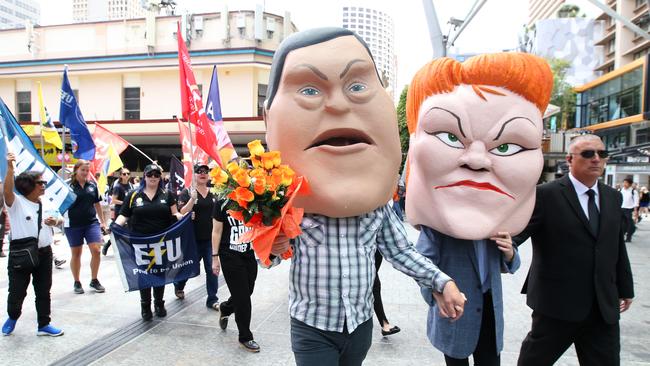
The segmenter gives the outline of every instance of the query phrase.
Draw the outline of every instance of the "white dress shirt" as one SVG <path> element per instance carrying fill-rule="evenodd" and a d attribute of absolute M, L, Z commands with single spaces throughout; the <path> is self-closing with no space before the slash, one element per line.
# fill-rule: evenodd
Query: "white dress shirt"
<path fill-rule="evenodd" d="M 639 195 L 631 186 L 627 188 L 622 188 L 621 191 L 620 191 L 623 197 L 622 203 L 621 207 L 625 209 L 633 209 L 639 205 Z"/>
<path fill-rule="evenodd" d="M 600 209 L 599 204 L 599 200 L 598 181 L 591 187 L 586 186 L 578 180 L 569 172 L 569 177 L 575 189 L 582 209 L 588 220 L 589 218 L 588 207 L 588 203 L 589 197 L 587 193 L 588 190 L 591 189 L 595 192 L 595 202 L 599 211 Z"/>

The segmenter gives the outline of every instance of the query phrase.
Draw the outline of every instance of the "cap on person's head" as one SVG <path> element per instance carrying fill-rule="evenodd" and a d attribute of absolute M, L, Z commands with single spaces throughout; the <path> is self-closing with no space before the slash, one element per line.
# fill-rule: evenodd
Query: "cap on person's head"
<path fill-rule="evenodd" d="M 144 173 L 145 175 L 148 173 L 153 171 L 157 171 L 161 173 L 161 170 L 159 166 L 155 164 L 148 164 L 144 169 Z"/>
<path fill-rule="evenodd" d="M 206 164 L 197 164 L 195 165 L 194 166 L 194 173 L 198 173 L 198 171 L 202 169 L 207 170 L 209 171 L 210 169 L 208 165 Z"/>

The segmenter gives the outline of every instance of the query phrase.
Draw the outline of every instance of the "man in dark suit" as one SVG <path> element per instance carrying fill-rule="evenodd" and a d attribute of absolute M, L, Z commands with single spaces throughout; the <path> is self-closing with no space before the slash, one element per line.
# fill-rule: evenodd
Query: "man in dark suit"
<path fill-rule="evenodd" d="M 624 241 L 623 215 L 621 207 L 621 193 L 597 181 L 603 172 L 608 155 L 600 138 L 594 135 L 584 135 L 576 138 L 570 144 L 567 159 L 570 169 L 569 175 L 555 181 L 538 186 L 536 204 L 532 217 L 526 229 L 513 240 L 519 245 L 531 236 L 533 248 L 533 258 L 522 292 L 527 294 L 527 305 L 532 308 L 532 329 L 522 343 L 518 365 L 551 365 L 574 343 L 581 365 L 620 365 L 619 314 L 630 307 L 634 295 L 632 275 Z"/>

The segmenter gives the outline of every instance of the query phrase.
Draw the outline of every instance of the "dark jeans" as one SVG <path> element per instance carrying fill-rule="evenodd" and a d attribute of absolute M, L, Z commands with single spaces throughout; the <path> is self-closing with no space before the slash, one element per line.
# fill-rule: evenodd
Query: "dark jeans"
<path fill-rule="evenodd" d="M 157 303 L 161 303 L 163 300 L 165 287 L 163 286 L 159 286 L 161 287 L 153 287 L 153 292 L 154 302 Z M 140 292 L 141 302 L 150 304 L 152 299 L 151 293 L 152 293 L 151 287 L 143 289 L 140 290 Z"/>
<path fill-rule="evenodd" d="M 33 280 L 33 284 L 35 295 L 35 302 L 37 314 L 38 328 L 47 326 L 50 322 L 51 299 L 50 295 L 50 291 L 52 284 L 52 269 L 53 263 L 52 250 L 49 246 L 44 248 L 39 249 L 39 266 L 30 271 L 9 269 L 8 273 L 9 285 L 9 294 L 7 300 L 7 313 L 10 318 L 16 320 L 21 316 L 23 302 L 26 296 L 31 277 Z"/>
<path fill-rule="evenodd" d="M 522 343 L 518 362 L 519 366 L 541 366 L 554 364 L 558 358 L 574 343 L 580 365 L 607 365 L 616 366 L 620 365 L 620 334 L 619 323 L 607 324 L 602 318 L 599 307 L 594 300 L 591 312 L 585 320 L 578 322 L 570 322 L 552 318 L 533 311 L 532 316 L 532 328 Z"/>
<path fill-rule="evenodd" d="M 253 292 L 257 274 L 257 267 L 258 265 L 252 252 L 239 254 L 223 251 L 220 255 L 221 266 L 226 283 L 230 291 L 231 295 L 229 299 L 221 304 L 222 316 L 227 316 L 234 313 L 239 333 L 239 342 L 246 342 L 254 339 L 250 327 L 252 307 L 251 302 L 251 296 Z"/>
<path fill-rule="evenodd" d="M 382 263 L 383 258 L 378 249 L 375 253 L 375 258 L 376 276 L 373 285 L 373 296 L 374 300 L 373 304 L 375 313 L 381 327 L 388 322 L 383 306 L 381 295 L 381 283 L 378 274 L 379 269 Z"/>
<path fill-rule="evenodd" d="M 626 236 L 626 240 L 631 240 L 632 236 L 636 230 L 636 226 L 633 219 L 633 215 L 634 209 L 629 209 L 623 208 L 624 220 L 624 224 Z"/>
<path fill-rule="evenodd" d="M 5 232 L 6 214 L 2 206 L 0 206 L 0 253 L 3 249 L 3 244 Z"/>
<path fill-rule="evenodd" d="M 353 366 L 362 365 L 364 360 L 371 345 L 372 337 L 372 318 L 358 326 L 352 333 L 348 333 L 347 326 L 344 326 L 343 332 L 324 331 L 308 325 L 291 317 L 291 344 L 297 366 Z"/>
<path fill-rule="evenodd" d="M 218 302 L 217 292 L 218 290 L 218 277 L 212 271 L 212 251 L 211 241 L 196 241 L 199 260 L 203 261 L 204 268 L 206 275 L 206 287 L 207 295 L 206 306 L 209 307 Z M 187 280 L 183 280 L 174 283 L 175 290 L 184 290 Z"/>
<path fill-rule="evenodd" d="M 491 292 L 489 291 L 483 295 L 483 310 L 479 338 L 475 349 L 472 355 L 475 366 L 496 366 L 500 365 L 500 356 L 497 352 L 496 347 L 496 331 L 494 310 Z M 469 366 L 469 358 L 457 359 L 445 355 L 446 366 Z"/>

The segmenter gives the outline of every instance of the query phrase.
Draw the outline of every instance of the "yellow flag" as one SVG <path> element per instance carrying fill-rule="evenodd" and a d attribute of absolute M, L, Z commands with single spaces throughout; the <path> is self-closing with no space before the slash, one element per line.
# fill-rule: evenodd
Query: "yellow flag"
<path fill-rule="evenodd" d="M 40 120 L 41 132 L 45 141 L 53 145 L 59 149 L 63 148 L 61 139 L 54 125 L 51 120 L 50 116 L 45 107 L 43 101 L 42 91 L 40 82 L 38 82 L 39 113 Z"/>
<path fill-rule="evenodd" d="M 108 149 L 107 154 L 107 158 L 103 161 L 102 166 L 100 173 L 100 176 L 97 181 L 99 190 L 101 195 L 105 193 L 108 185 L 107 178 L 110 174 L 123 167 L 123 163 L 119 155 L 111 144 Z"/>

